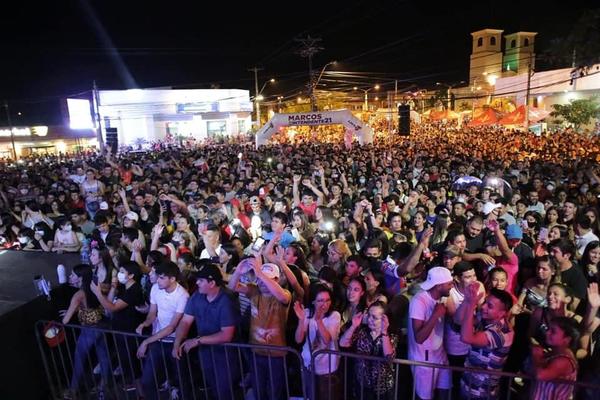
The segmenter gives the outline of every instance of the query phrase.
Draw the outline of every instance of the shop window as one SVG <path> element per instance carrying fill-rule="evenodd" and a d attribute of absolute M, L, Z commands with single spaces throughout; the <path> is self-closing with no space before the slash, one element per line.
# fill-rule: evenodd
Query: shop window
<path fill-rule="evenodd" d="M 477 47 L 481 47 L 483 44 L 483 38 L 478 38 L 477 45 Z"/>
<path fill-rule="evenodd" d="M 495 46 L 496 44 L 496 39 L 495 37 L 491 37 L 490 40 L 490 44 L 491 46 Z"/>
<path fill-rule="evenodd" d="M 238 133 L 242 134 L 246 133 L 246 127 L 245 120 L 240 119 L 239 121 L 238 119 Z"/>
<path fill-rule="evenodd" d="M 218 120 L 220 121 L 208 121 L 207 124 L 207 136 L 210 138 L 217 136 L 221 136 L 226 134 L 226 121 L 222 121 Z"/>

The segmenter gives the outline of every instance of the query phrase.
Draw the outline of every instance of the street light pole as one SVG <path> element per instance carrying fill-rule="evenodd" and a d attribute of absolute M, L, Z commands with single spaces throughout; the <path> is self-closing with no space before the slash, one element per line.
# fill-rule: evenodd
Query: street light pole
<path fill-rule="evenodd" d="M 256 123 L 257 131 L 260 127 L 260 107 L 258 98 L 259 94 L 258 85 L 258 71 L 260 71 L 264 68 L 259 68 L 255 66 L 255 67 L 252 68 L 247 71 L 255 72 L 254 73 L 255 81 L 255 105 L 256 119 Z"/>
<path fill-rule="evenodd" d="M 12 124 L 10 116 L 8 102 L 5 100 L 4 106 L 6 111 L 8 125 L 10 132 L 11 141 L 13 153 L 13 160 L 16 161 L 17 159 L 16 147 L 15 146 L 13 130 Z"/>
<path fill-rule="evenodd" d="M 320 73 L 317 79 L 315 81 L 312 77 L 312 72 L 311 75 L 311 86 L 312 86 L 310 91 L 311 103 L 311 111 L 318 111 L 318 108 L 316 102 L 316 98 L 315 91 L 323 75 L 326 68 L 331 65 L 336 64 L 336 61 L 331 61 L 324 65 L 320 72 Z M 309 64 L 310 62 L 310 57 L 309 59 Z"/>

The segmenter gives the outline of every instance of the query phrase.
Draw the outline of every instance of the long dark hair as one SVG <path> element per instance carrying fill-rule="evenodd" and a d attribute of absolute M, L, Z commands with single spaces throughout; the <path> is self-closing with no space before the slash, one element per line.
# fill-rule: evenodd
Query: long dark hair
<path fill-rule="evenodd" d="M 366 309 L 367 299 L 367 286 L 364 278 L 362 275 L 360 275 L 353 277 L 349 280 L 348 288 L 352 282 L 355 281 L 362 287 L 363 291 L 363 295 L 360 299 L 357 305 L 357 311 L 360 312 L 364 311 Z M 347 297 L 347 293 L 344 297 L 345 303 L 344 309 L 348 307 L 349 303 Z"/>
<path fill-rule="evenodd" d="M 89 308 L 95 308 L 101 306 L 97 298 L 91 291 L 90 285 L 93 279 L 93 270 L 91 265 L 87 264 L 77 264 L 73 269 L 73 273 L 82 279 L 82 282 L 80 290 L 84 292 L 88 309 Z"/>
<path fill-rule="evenodd" d="M 309 310 L 310 310 L 309 317 L 313 317 L 315 312 L 315 307 L 313 303 L 316 299 L 319 293 L 325 292 L 329 294 L 331 302 L 328 310 L 323 317 L 328 317 L 334 310 L 334 295 L 332 290 L 326 285 L 322 283 L 316 283 L 311 287 L 310 294 L 310 302 L 308 306 Z"/>

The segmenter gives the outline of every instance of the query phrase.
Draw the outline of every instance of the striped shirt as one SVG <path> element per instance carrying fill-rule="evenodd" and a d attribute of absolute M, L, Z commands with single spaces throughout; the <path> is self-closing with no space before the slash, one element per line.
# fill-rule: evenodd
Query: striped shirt
<path fill-rule="evenodd" d="M 465 362 L 465 367 L 486 370 L 481 373 L 465 372 L 461 380 L 461 392 L 463 397 L 475 400 L 480 399 L 496 399 L 499 394 L 499 383 L 500 377 L 485 372 L 503 371 L 502 370 L 511 346 L 513 342 L 514 332 L 510 326 L 505 320 L 486 323 L 478 318 L 479 321 L 476 327 L 476 331 L 484 331 L 488 339 L 488 346 L 478 348 L 472 345 Z"/>
<path fill-rule="evenodd" d="M 546 381 L 536 380 L 532 393 L 532 400 L 568 400 L 572 398 L 574 388 L 574 384 Z M 562 376 L 560 379 L 573 382 L 577 381 L 577 362 L 572 353 L 553 355 L 544 360 L 549 364 L 552 360 L 560 357 L 564 357 L 568 359 L 572 366 L 571 372 L 566 376 Z"/>

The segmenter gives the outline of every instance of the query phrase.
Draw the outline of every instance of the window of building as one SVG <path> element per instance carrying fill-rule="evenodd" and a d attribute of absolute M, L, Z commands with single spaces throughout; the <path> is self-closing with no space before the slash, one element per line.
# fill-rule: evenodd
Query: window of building
<path fill-rule="evenodd" d="M 495 37 L 491 37 L 490 40 L 490 45 L 494 46 L 495 44 L 496 46 L 496 39 Z"/>
<path fill-rule="evenodd" d="M 226 133 L 226 121 L 218 120 L 216 121 L 208 121 L 207 124 L 207 137 L 212 138 L 218 135 L 225 135 Z"/>
<path fill-rule="evenodd" d="M 481 47 L 483 44 L 483 38 L 478 38 L 477 45 L 479 47 Z"/>
<path fill-rule="evenodd" d="M 239 119 L 238 122 L 238 133 L 242 134 L 245 133 L 246 133 L 246 127 L 245 120 L 241 119 Z"/>
<path fill-rule="evenodd" d="M 514 38 L 511 42 L 511 48 L 515 48 L 516 46 L 516 41 Z"/>
<path fill-rule="evenodd" d="M 526 38 L 524 40 L 524 47 L 530 46 L 529 45 L 529 40 L 530 39 Z"/>

